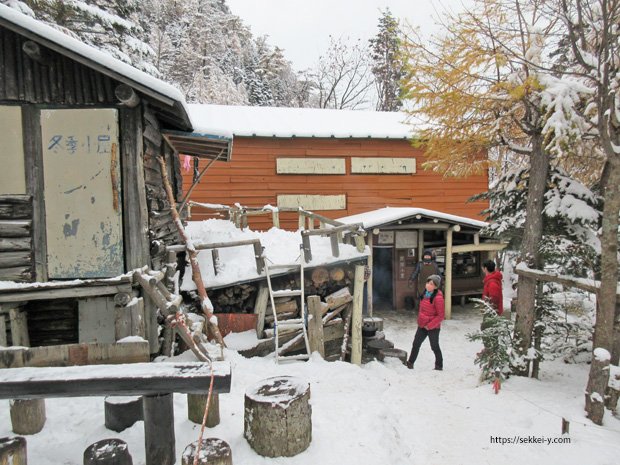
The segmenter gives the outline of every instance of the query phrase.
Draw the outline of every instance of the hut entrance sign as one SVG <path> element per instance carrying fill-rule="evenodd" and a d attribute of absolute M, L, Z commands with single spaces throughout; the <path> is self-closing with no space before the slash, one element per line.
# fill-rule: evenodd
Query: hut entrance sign
<path fill-rule="evenodd" d="M 96 278 L 116 276 L 124 272 L 120 191 L 120 181 L 117 109 L 60 109 L 56 110 L 41 110 L 42 149 L 44 169 L 48 275 L 51 279 L 74 278 Z"/>

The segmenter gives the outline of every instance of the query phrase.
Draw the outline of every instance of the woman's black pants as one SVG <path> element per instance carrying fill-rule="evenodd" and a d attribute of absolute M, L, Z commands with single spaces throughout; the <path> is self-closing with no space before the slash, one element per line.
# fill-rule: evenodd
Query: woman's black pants
<path fill-rule="evenodd" d="M 441 350 L 439 344 L 439 336 L 440 328 L 429 330 L 419 327 L 418 328 L 413 341 L 411 353 L 408 360 L 412 364 L 414 364 L 418 356 L 419 351 L 422 344 L 428 335 L 431 347 L 435 355 L 435 369 L 443 369 L 443 359 Z"/>

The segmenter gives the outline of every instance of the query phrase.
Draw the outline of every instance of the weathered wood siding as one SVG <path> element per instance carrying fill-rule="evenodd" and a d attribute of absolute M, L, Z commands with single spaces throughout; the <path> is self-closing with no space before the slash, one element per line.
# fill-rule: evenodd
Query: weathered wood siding
<path fill-rule="evenodd" d="M 480 211 L 487 206 L 484 202 L 466 203 L 469 198 L 488 189 L 488 175 L 473 176 L 463 179 L 443 178 L 441 174 L 421 169 L 425 158 L 422 150 L 411 146 L 407 140 L 297 138 L 293 139 L 234 137 L 232 161 L 228 163 L 214 163 L 192 194 L 193 201 L 233 205 L 236 201 L 245 206 L 277 205 L 277 196 L 302 194 L 317 195 L 346 195 L 346 209 L 315 212 L 333 218 L 355 214 L 387 206 L 420 207 L 473 218 L 481 218 Z M 279 158 L 322 159 L 345 159 L 345 175 L 287 174 L 277 174 L 277 162 Z M 411 158 L 415 159 L 413 174 L 352 174 L 352 160 L 354 158 Z M 271 216 L 250 217 L 250 226 L 261 229 L 271 227 Z M 281 226 L 288 229 L 297 229 L 297 220 L 293 214 L 280 214 Z M 203 210 L 197 208 L 192 211 L 192 219 L 203 219 L 208 217 Z M 184 186 L 189 188 L 192 173 L 184 173 Z"/>
<path fill-rule="evenodd" d="M 31 59 L 23 51 L 23 45 L 28 39 L 0 27 L 0 100 L 40 103 L 79 105 L 88 104 L 111 104 L 115 102 L 114 91 L 115 81 L 108 77 L 57 53 L 44 49 L 45 57 L 45 65 Z"/>
<path fill-rule="evenodd" d="M 177 228 L 172 219 L 169 202 L 163 184 L 160 167 L 157 157 L 163 155 L 167 163 L 169 177 L 178 201 L 181 193 L 180 169 L 178 159 L 164 142 L 160 130 L 159 123 L 155 115 L 149 108 L 145 106 L 143 124 L 144 172 L 149 220 L 149 235 L 151 243 L 151 253 L 152 265 L 155 269 L 159 269 L 164 259 L 165 251 L 164 247 L 158 247 L 158 244 L 179 244 L 180 240 Z"/>
<path fill-rule="evenodd" d="M 33 215 L 32 198 L 26 195 L 0 195 L 0 281 L 7 280 L 26 282 L 31 281 L 34 274 L 33 269 L 32 238 L 32 219 Z"/>

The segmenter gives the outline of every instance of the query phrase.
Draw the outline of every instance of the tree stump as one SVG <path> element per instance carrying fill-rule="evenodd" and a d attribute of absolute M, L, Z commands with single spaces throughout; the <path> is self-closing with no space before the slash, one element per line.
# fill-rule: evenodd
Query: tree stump
<path fill-rule="evenodd" d="M 83 465 L 133 465 L 132 458 L 129 452 L 127 444 L 119 439 L 113 438 L 99 441 L 92 444 L 84 451 L 83 460 Z"/>
<path fill-rule="evenodd" d="M 608 383 L 609 377 L 610 354 L 607 350 L 600 348 L 596 348 L 593 352 L 593 356 L 588 383 L 586 388 L 585 397 L 585 409 L 588 417 L 594 423 L 601 426 L 604 414 L 604 398 Z"/>
<path fill-rule="evenodd" d="M 10 414 L 13 432 L 17 434 L 30 435 L 35 434 L 41 431 L 45 424 L 46 420 L 45 399 L 25 399 L 23 400 L 11 400 L 10 407 Z"/>
<path fill-rule="evenodd" d="M 208 395 L 198 394 L 187 394 L 188 419 L 197 424 L 202 424 L 205 409 L 208 397 Z M 215 427 L 220 423 L 219 400 L 219 394 L 215 393 L 212 393 L 211 403 L 209 409 L 206 424 L 207 427 Z"/>
<path fill-rule="evenodd" d="M 296 455 L 307 449 L 311 441 L 312 432 L 310 396 L 310 385 L 299 378 L 286 376 L 280 376 L 263 380 L 247 390 L 245 396 L 244 427 L 244 436 L 254 451 L 263 456 L 269 457 L 292 456 Z"/>
<path fill-rule="evenodd" d="M 104 401 L 105 427 L 116 432 L 120 432 L 131 426 L 138 421 L 143 420 L 142 396 L 107 396 Z"/>
<path fill-rule="evenodd" d="M 385 339 L 375 339 L 377 340 L 372 340 L 368 342 L 366 348 L 369 354 L 377 356 L 380 350 L 395 348 L 392 342 Z"/>
<path fill-rule="evenodd" d="M 380 361 L 384 361 L 390 358 L 398 358 L 404 364 L 407 360 L 408 355 L 406 351 L 400 349 L 392 348 L 387 348 L 385 349 L 381 349 L 377 354 L 376 358 Z"/>
<path fill-rule="evenodd" d="M 207 438 L 202 440 L 202 444 L 199 452 L 198 465 L 233 465 L 232 452 L 228 443 L 220 439 L 214 438 Z M 182 455 L 182 465 L 193 465 L 194 463 L 198 441 L 195 441 L 186 447 Z"/>
<path fill-rule="evenodd" d="M 0 464 L 27 465 L 27 443 L 25 438 L 21 437 L 6 437 L 4 438 L 0 438 Z"/>

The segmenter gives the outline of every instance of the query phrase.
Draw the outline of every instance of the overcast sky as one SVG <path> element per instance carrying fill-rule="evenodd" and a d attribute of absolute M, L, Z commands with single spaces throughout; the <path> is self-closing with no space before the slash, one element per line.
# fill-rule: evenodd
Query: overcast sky
<path fill-rule="evenodd" d="M 270 44 L 285 49 L 285 55 L 293 64 L 294 69 L 299 70 L 311 67 L 315 64 L 319 56 L 326 50 L 329 43 L 329 36 L 361 39 L 365 42 L 377 33 L 379 13 L 389 7 L 394 16 L 421 28 L 422 33 L 428 34 L 436 29 L 434 18 L 447 8 L 459 10 L 462 0 L 233 0 L 226 0 L 232 12 L 242 18 L 255 35 L 268 35 Z"/>

